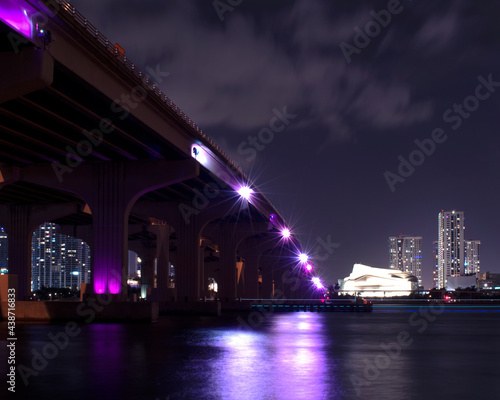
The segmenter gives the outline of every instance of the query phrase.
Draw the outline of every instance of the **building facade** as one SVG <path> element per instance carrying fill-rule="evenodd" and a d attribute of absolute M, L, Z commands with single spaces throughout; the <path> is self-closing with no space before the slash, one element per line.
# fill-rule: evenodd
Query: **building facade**
<path fill-rule="evenodd" d="M 347 294 L 354 295 L 358 294 L 362 296 L 376 297 L 408 296 L 418 289 L 417 277 L 409 273 L 400 271 L 396 269 L 378 268 L 360 264 L 354 264 L 353 269 L 350 275 L 339 282 L 341 289 Z"/>
<path fill-rule="evenodd" d="M 433 241 L 433 288 L 437 288 L 439 287 L 438 283 L 439 271 L 439 267 L 438 246 L 438 241 Z"/>
<path fill-rule="evenodd" d="M 441 211 L 438 216 L 438 288 L 447 288 L 447 280 L 449 276 L 460 276 L 465 274 L 465 221 L 464 212 L 452 210 L 454 211 Z"/>
<path fill-rule="evenodd" d="M 32 273 L 31 290 L 35 291 L 39 289 L 43 286 L 48 288 L 53 287 L 69 288 L 78 290 L 82 283 L 90 283 L 90 248 L 84 241 L 70 236 L 58 233 L 56 224 L 52 223 L 44 223 L 35 230 L 32 240 Z"/>
<path fill-rule="evenodd" d="M 389 238 L 390 266 L 391 269 L 397 269 L 401 271 L 409 273 L 417 278 L 419 287 L 422 287 L 422 237 L 418 236 L 410 236 L 401 235 Z"/>
<path fill-rule="evenodd" d="M 465 274 L 476 274 L 480 272 L 480 252 L 479 250 L 481 243 L 479 240 L 466 240 L 465 243 L 464 257 L 465 257 L 464 263 L 465 269 Z"/>

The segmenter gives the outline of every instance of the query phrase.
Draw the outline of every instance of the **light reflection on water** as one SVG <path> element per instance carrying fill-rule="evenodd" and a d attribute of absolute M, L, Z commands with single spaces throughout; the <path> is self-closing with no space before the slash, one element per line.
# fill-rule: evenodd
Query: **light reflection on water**
<path fill-rule="evenodd" d="M 265 332 L 240 330 L 224 331 L 210 345 L 216 344 L 224 350 L 213 363 L 212 374 L 209 378 L 211 391 L 217 394 L 217 398 L 228 399 L 254 400 L 258 398 L 267 399 L 327 399 L 326 385 L 332 385 L 332 377 L 328 365 L 332 360 L 327 360 L 325 349 L 326 344 L 322 318 L 319 314 L 298 314 L 292 320 L 290 315 L 274 316 L 269 330 Z"/>

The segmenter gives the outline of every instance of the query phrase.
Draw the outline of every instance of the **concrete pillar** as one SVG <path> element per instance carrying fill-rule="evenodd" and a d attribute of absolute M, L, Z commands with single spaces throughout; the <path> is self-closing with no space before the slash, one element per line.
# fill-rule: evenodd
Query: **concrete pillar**
<path fill-rule="evenodd" d="M 258 272 L 260 253 L 257 239 L 252 237 L 243 241 L 238 248 L 238 255 L 244 258 L 244 269 L 243 273 L 244 277 L 244 281 L 243 285 L 238 285 L 238 289 L 242 288 L 241 297 L 248 298 L 259 298 L 259 291 Z"/>
<path fill-rule="evenodd" d="M 150 300 L 153 292 L 154 286 L 154 270 L 156 255 L 156 247 L 153 245 L 147 245 L 143 247 L 143 251 L 140 253 L 141 261 L 141 297 L 145 299 Z"/>
<path fill-rule="evenodd" d="M 124 300 L 126 296 L 126 291 L 128 239 L 128 223 L 129 211 L 128 207 L 130 199 L 125 198 L 124 193 L 125 176 L 122 164 L 111 163 L 107 164 L 99 164 L 95 166 L 95 178 L 91 198 L 88 202 L 93 215 L 93 233 L 94 239 L 93 250 L 94 266 L 93 275 L 93 285 L 95 293 L 106 293 L 117 294 L 122 293 L 119 300 Z"/>
<path fill-rule="evenodd" d="M 177 248 L 177 262 L 175 266 L 176 291 L 177 295 L 177 301 L 185 302 L 198 301 L 201 295 L 201 269 L 202 267 L 200 257 L 200 235 L 202 227 L 197 221 L 193 221 L 189 224 L 186 224 L 179 229 L 176 229 L 178 241 Z"/>
<path fill-rule="evenodd" d="M 232 224 L 222 228 L 221 232 L 218 238 L 218 242 L 220 251 L 220 271 L 219 296 L 222 301 L 236 301 L 236 251 L 238 243 L 233 234 Z"/>
<path fill-rule="evenodd" d="M 9 274 L 14 274 L 18 277 L 17 300 L 27 300 L 30 293 L 31 269 L 31 243 L 32 235 L 37 226 L 31 226 L 30 221 L 31 205 L 16 205 L 11 207 L 11 212 L 10 225 L 7 230 L 9 242 L 8 246 L 9 270 Z"/>
<path fill-rule="evenodd" d="M 170 254 L 170 236 L 172 232 L 172 228 L 166 224 L 156 224 L 158 225 L 153 225 L 149 228 L 156 234 L 156 248 L 157 270 L 157 282 L 156 293 L 153 300 L 160 301 L 168 301 L 168 295 L 169 274 Z"/>

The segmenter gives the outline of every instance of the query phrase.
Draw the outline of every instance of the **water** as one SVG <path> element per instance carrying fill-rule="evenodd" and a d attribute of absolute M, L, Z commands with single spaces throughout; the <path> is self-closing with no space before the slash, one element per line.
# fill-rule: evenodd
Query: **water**
<path fill-rule="evenodd" d="M 198 399 L 256 400 L 293 399 L 321 400 L 340 399 L 500 399 L 500 308 L 461 308 L 462 311 L 392 307 L 379 307 L 372 313 L 289 313 L 266 315 L 263 320 L 232 317 L 164 317 L 158 324 L 104 324 L 78 325 L 80 332 L 69 340 L 65 348 L 56 351 L 48 345 L 49 334 L 62 336 L 66 324 L 48 325 L 17 323 L 16 330 L 18 339 L 16 352 L 17 364 L 32 368 L 33 351 L 52 357 L 43 368 L 37 359 L 39 372 L 26 378 L 29 386 L 17 375 L 16 398 L 31 399 L 139 399 L 157 400 Z M 1 322 L 0 327 L 3 339 L 6 331 L 6 322 Z M 5 372 L 6 363 L 2 363 L 0 369 Z M 253 322 L 256 327 L 251 329 L 249 322 Z M 0 353 L 4 354 L 5 342 Z"/>

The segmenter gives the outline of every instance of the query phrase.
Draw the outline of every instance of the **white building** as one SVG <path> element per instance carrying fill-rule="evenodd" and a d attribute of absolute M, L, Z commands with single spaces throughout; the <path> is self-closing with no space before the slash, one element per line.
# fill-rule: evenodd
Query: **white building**
<path fill-rule="evenodd" d="M 362 296 L 369 297 L 405 296 L 418 289 L 418 283 L 417 278 L 409 273 L 395 269 L 379 268 L 372 267 L 361 264 L 354 264 L 353 269 L 350 275 L 341 281 L 341 288 L 345 293 L 352 294 L 358 293 Z"/>
<path fill-rule="evenodd" d="M 479 248 L 482 243 L 478 240 L 465 240 L 465 249 L 464 254 L 465 258 L 464 262 L 465 270 L 465 274 L 476 274 L 480 272 L 480 265 Z"/>
<path fill-rule="evenodd" d="M 465 220 L 463 211 L 441 211 L 438 216 L 438 288 L 447 288 L 447 280 L 449 276 L 459 276 L 465 274 Z"/>
<path fill-rule="evenodd" d="M 389 237 L 390 264 L 390 268 L 409 273 L 418 278 L 418 286 L 422 286 L 422 237 L 418 236 L 412 236 L 400 235 L 396 237 Z"/>

